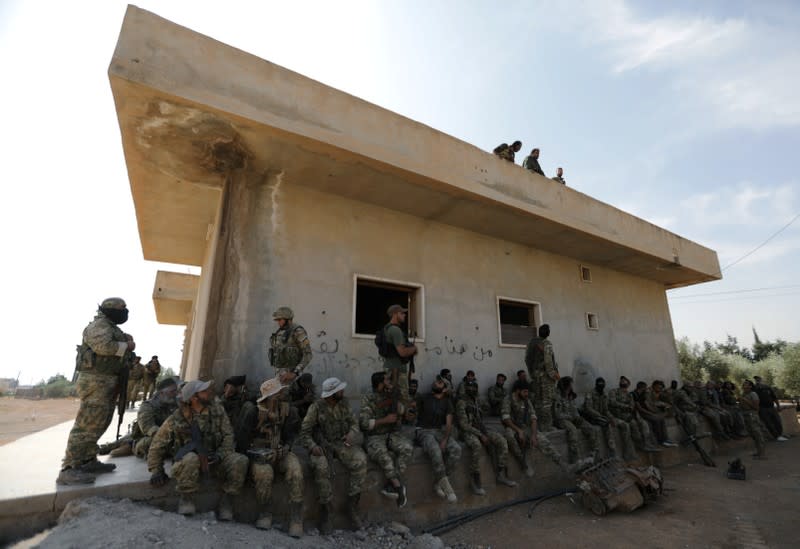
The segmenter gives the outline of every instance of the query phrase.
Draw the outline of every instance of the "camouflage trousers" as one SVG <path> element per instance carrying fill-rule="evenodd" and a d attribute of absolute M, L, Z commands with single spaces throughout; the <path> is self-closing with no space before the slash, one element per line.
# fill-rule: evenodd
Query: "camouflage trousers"
<path fill-rule="evenodd" d="M 409 402 L 408 381 L 408 365 L 406 364 L 397 369 L 384 369 L 384 372 L 388 378 L 391 378 L 393 372 L 397 371 L 397 379 L 396 386 L 400 393 L 400 400 L 405 405 Z"/>
<path fill-rule="evenodd" d="M 676 413 L 676 419 L 679 423 L 687 436 L 692 437 L 697 436 L 698 421 L 695 413 L 686 411 L 686 412 L 681 411 Z"/>
<path fill-rule="evenodd" d="M 754 441 L 756 446 L 757 451 L 759 454 L 763 454 L 765 447 L 765 438 L 762 430 L 758 413 L 754 411 L 744 411 L 742 414 L 745 427 L 748 434 Z"/>
<path fill-rule="evenodd" d="M 211 466 L 211 472 L 223 481 L 223 490 L 226 494 L 235 495 L 240 493 L 246 478 L 249 460 L 246 456 L 235 452 L 231 452 L 218 462 Z M 176 490 L 182 494 L 187 494 L 197 492 L 200 485 L 201 464 L 198 454 L 194 452 L 189 452 L 179 461 L 173 464 L 171 472 L 176 481 Z"/>
<path fill-rule="evenodd" d="M 505 436 L 495 431 L 488 430 L 484 433 L 488 439 L 487 450 L 493 457 L 493 466 L 496 471 L 505 469 L 507 465 L 509 448 Z M 476 434 L 461 432 L 461 439 L 470 450 L 470 473 L 480 473 L 481 458 L 484 445 Z"/>
<path fill-rule="evenodd" d="M 96 459 L 98 449 L 97 442 L 109 427 L 114 414 L 116 397 L 119 385 L 117 377 L 86 372 L 80 372 L 77 382 L 77 393 L 81 401 L 75 421 L 68 438 L 65 456 L 62 463 L 62 468 L 75 468 L 89 461 Z"/>
<path fill-rule="evenodd" d="M 140 387 L 143 393 L 143 401 L 148 399 L 153 396 L 156 381 L 154 377 L 146 375 L 142 379 L 140 383 Z"/>
<path fill-rule="evenodd" d="M 744 420 L 742 412 L 737 406 L 731 406 L 725 405 L 724 408 L 728 413 L 730 415 L 731 419 L 732 426 L 734 433 L 738 435 L 746 432 Z"/>
<path fill-rule="evenodd" d="M 396 479 L 402 476 L 407 468 L 407 464 L 413 453 L 413 443 L 407 438 L 397 433 L 388 433 L 390 434 L 367 436 L 365 443 L 366 452 L 369 458 L 379 464 L 387 480 L 391 480 Z"/>
<path fill-rule="evenodd" d="M 637 455 L 633 440 L 631 423 L 630 423 L 617 419 L 615 420 L 616 430 L 619 434 L 622 445 L 623 456 L 629 460 L 635 459 Z M 607 436 L 613 440 L 613 438 L 610 434 Z M 641 438 L 641 434 L 637 435 Z M 610 444 L 608 449 L 611 449 Z"/>
<path fill-rule="evenodd" d="M 584 418 L 576 417 L 570 420 L 558 420 L 557 427 L 566 430 L 569 459 L 570 463 L 575 463 L 579 458 L 580 454 L 579 450 L 580 446 L 579 430 L 588 440 L 590 452 L 596 455 L 599 451 L 599 428 L 590 424 Z"/>
<path fill-rule="evenodd" d="M 435 481 L 439 481 L 453 472 L 461 456 L 461 446 L 454 440 L 453 436 L 449 436 L 444 450 L 441 449 L 440 443 L 444 438 L 444 432 L 439 429 L 417 429 L 415 436 L 417 443 L 421 446 L 431 462 Z"/>
<path fill-rule="evenodd" d="M 549 377 L 542 372 L 532 374 L 531 383 L 531 397 L 537 417 L 538 431 L 547 431 L 553 428 L 552 404 L 554 399 L 555 391 L 555 382 Z"/>
<path fill-rule="evenodd" d="M 134 405 L 138 398 L 138 393 L 141 387 L 141 379 L 137 380 L 129 380 L 128 385 L 128 392 L 127 397 L 129 405 Z"/>
<path fill-rule="evenodd" d="M 598 432 L 602 432 L 605 441 L 608 449 L 609 457 L 615 457 L 617 454 L 616 446 L 616 442 L 614 438 L 615 431 L 617 431 L 617 428 L 609 423 L 604 424 L 606 425 L 594 425 Z"/>
<path fill-rule="evenodd" d="M 707 418 L 712 427 L 713 435 L 718 436 L 725 433 L 720 414 L 717 410 L 709 407 L 705 407 L 701 409 L 700 414 Z"/>
<path fill-rule="evenodd" d="M 625 429 L 619 425 L 624 424 L 628 426 L 630 437 L 637 446 L 641 449 L 651 445 L 651 440 L 652 436 L 648 422 L 637 415 L 630 414 L 625 416 L 616 416 L 618 429 Z"/>
<path fill-rule="evenodd" d="M 258 503 L 264 506 L 270 502 L 273 483 L 276 471 L 284 475 L 289 491 L 289 503 L 303 503 L 303 478 L 302 467 L 299 460 L 293 452 L 288 452 L 274 464 L 250 462 L 250 475 L 254 484 Z"/>
<path fill-rule="evenodd" d="M 367 457 L 362 449 L 354 446 L 348 447 L 340 443 L 330 447 L 335 456 L 349 472 L 349 482 L 347 496 L 360 495 L 367 471 Z M 331 471 L 333 464 L 329 462 L 327 455 L 317 456 L 310 454 L 310 462 L 319 494 L 319 503 L 324 505 L 330 502 L 332 498 Z"/>
<path fill-rule="evenodd" d="M 506 427 L 504 432 L 509 451 L 520 463 L 523 468 L 527 466 L 526 455 L 531 447 L 522 448 L 514 430 L 510 427 Z M 564 467 L 562 456 L 555 450 L 545 435 L 537 435 L 538 444 L 537 448 L 547 457 L 560 467 Z M 523 428 L 526 441 L 530 441 L 531 431 L 530 426 Z"/>

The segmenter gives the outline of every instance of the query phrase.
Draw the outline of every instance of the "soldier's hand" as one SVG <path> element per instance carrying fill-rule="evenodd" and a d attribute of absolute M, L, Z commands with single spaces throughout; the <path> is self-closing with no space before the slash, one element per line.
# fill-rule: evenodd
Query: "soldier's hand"
<path fill-rule="evenodd" d="M 392 424 L 397 422 L 398 420 L 398 414 L 396 413 L 391 413 L 386 415 L 383 419 L 384 423 L 388 424 Z"/>
<path fill-rule="evenodd" d="M 292 382 L 297 376 L 293 372 L 289 371 L 284 371 L 286 372 L 281 373 L 279 377 L 279 379 L 282 385 L 286 385 Z"/>
<path fill-rule="evenodd" d="M 323 455 L 322 447 L 316 446 L 311 451 L 311 455 L 319 457 Z"/>
<path fill-rule="evenodd" d="M 344 443 L 346 447 L 350 447 L 352 444 L 352 437 L 350 432 L 348 432 L 343 438 Z"/>
<path fill-rule="evenodd" d="M 530 444 L 531 448 L 538 448 L 539 444 L 538 440 L 538 436 L 534 434 L 530 439 Z"/>
<path fill-rule="evenodd" d="M 169 480 L 168 476 L 163 470 L 153 473 L 150 479 L 150 484 L 155 487 L 161 487 L 166 485 Z"/>

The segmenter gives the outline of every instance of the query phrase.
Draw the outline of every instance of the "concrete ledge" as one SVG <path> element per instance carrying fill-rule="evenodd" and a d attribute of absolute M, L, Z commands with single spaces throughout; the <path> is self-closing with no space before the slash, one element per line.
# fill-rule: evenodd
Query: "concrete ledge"
<path fill-rule="evenodd" d="M 539 452 L 533 452 L 534 478 L 525 478 L 513 457 L 509 461 L 510 476 L 520 484 L 515 488 L 496 486 L 487 454 L 483 460 L 482 475 L 486 496 L 474 496 L 469 491 L 468 470 L 469 450 L 462 445 L 462 457 L 451 480 L 460 501 L 450 506 L 434 494 L 430 466 L 421 449 L 416 447 L 406 475 L 409 503 L 404 509 L 397 509 L 394 503 L 381 496 L 379 491 L 384 481 L 382 473 L 371 461 L 362 496 L 362 510 L 367 520 L 373 522 L 398 520 L 413 528 L 418 529 L 463 512 L 526 496 L 572 486 L 574 481 Z M 95 485 L 66 487 L 53 484 L 51 492 L 26 496 L 8 497 L 0 501 L 0 543 L 6 543 L 32 534 L 53 524 L 69 501 L 92 496 L 123 498 L 149 503 L 165 510 L 175 510 L 177 503 L 173 480 L 167 487 L 155 489 L 149 485 L 149 474 L 143 461 L 132 456 L 112 460 L 118 466 L 115 472 L 99 476 Z M 640 465 L 653 464 L 665 469 L 683 463 L 702 463 L 692 447 L 680 446 L 652 454 L 640 454 Z M 317 493 L 305 451 L 300 448 L 294 448 L 304 466 L 306 529 L 315 527 Z M 237 521 L 250 524 L 256 519 L 257 509 L 253 487 L 247 482 L 244 492 L 234 502 Z M 207 480 L 197 497 L 198 513 L 215 509 L 220 494 L 215 481 Z M 707 437 L 700 442 L 711 455 L 735 448 L 750 452 L 754 445 L 750 439 L 719 443 Z M 289 500 L 284 482 L 279 476 L 273 490 L 273 509 L 276 522 L 285 524 L 287 508 L 280 503 Z M 335 462 L 334 507 L 337 512 L 344 505 L 348 476 L 340 463 Z M 800 434 L 795 409 L 786 409 L 781 412 L 785 433 L 793 435 Z M 558 431 L 548 435 L 549 440 L 562 455 L 567 456 L 565 432 Z M 678 442 L 683 438 L 675 421 L 670 419 L 668 423 L 669 436 Z M 334 526 L 345 529 L 348 525 L 343 513 L 336 512 Z"/>

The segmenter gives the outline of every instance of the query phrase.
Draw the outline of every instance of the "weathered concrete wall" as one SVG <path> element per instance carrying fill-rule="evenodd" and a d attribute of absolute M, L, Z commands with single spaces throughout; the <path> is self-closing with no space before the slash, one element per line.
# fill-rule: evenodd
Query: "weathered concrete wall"
<path fill-rule="evenodd" d="M 425 295 L 424 341 L 419 341 L 418 375 L 424 388 L 441 368 L 449 367 L 457 380 L 469 369 L 475 370 L 484 389 L 501 370 L 510 376 L 523 366 L 524 349 L 499 346 L 496 296 L 541 302 L 542 320 L 549 323 L 562 375 L 573 374 L 587 390 L 596 373 L 607 377 L 611 386 L 622 372 L 634 380 L 677 377 L 677 359 L 664 285 L 601 267 L 592 266 L 592 283 L 581 282 L 579 261 L 345 198 L 286 184 L 280 173 L 259 180 L 237 180 L 229 188 L 228 205 L 231 222 L 226 224 L 218 252 L 225 257 L 216 264 L 225 271 L 217 278 L 219 297 L 207 316 L 216 322 L 213 336 L 207 336 L 203 361 L 210 361 L 210 376 L 219 379 L 245 372 L 253 384 L 273 373 L 266 360 L 266 340 L 275 327 L 270 314 L 280 304 L 294 307 L 297 321 L 307 328 L 315 353 L 310 370 L 318 380 L 333 375 L 344 378 L 351 385 L 350 398 L 369 388 L 369 374 L 381 366 L 372 338 L 353 337 L 353 276 L 357 274 L 423 284 Z M 585 312 L 598 314 L 600 330 L 592 331 L 585 327 Z"/>

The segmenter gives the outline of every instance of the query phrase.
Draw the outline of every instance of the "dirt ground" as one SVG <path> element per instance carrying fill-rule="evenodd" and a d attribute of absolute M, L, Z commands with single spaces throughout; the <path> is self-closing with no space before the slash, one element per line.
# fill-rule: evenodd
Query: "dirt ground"
<path fill-rule="evenodd" d="M 699 462 L 690 465 L 684 464 L 663 470 L 666 492 L 659 501 L 631 513 L 613 512 L 604 517 L 598 517 L 583 509 L 579 497 L 564 496 L 543 502 L 528 519 L 529 505 L 516 506 L 482 518 L 443 535 L 446 544 L 471 543 L 498 549 L 528 548 L 533 544 L 550 548 L 724 548 L 800 547 L 800 530 L 797 525 L 800 513 L 800 436 L 786 442 L 769 442 L 767 448 L 768 460 L 760 461 L 751 459 L 751 447 L 733 454 L 714 456 L 718 468 L 706 468 Z M 747 469 L 747 481 L 728 480 L 725 476 L 728 461 L 740 456 Z"/>
<path fill-rule="evenodd" d="M 0 445 L 4 445 L 22 437 L 75 418 L 80 402 L 77 398 L 35 400 L 7 397 L 1 397 L 0 402 Z"/>

